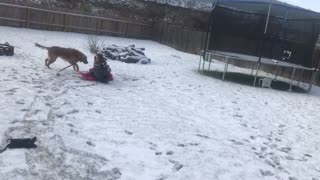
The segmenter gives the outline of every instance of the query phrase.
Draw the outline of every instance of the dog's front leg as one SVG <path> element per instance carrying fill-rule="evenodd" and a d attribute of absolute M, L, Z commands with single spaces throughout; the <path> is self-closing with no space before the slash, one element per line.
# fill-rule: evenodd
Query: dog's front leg
<path fill-rule="evenodd" d="M 74 70 L 78 72 L 79 70 L 79 66 L 76 64 L 74 64 L 73 67 Z"/>

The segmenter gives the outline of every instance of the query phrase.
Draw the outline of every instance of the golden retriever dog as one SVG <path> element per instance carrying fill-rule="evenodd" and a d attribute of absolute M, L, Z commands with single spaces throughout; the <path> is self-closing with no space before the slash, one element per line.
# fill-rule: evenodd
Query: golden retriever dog
<path fill-rule="evenodd" d="M 48 47 L 35 43 L 35 46 L 40 48 L 48 50 L 48 57 L 45 61 L 45 65 L 51 70 L 50 65 L 55 62 L 57 58 L 60 58 L 68 62 L 73 66 L 74 70 L 78 71 L 79 69 L 78 65 L 76 64 L 79 62 L 81 62 L 88 65 L 87 56 L 85 55 L 81 52 L 75 49 L 69 48 L 64 48 L 56 46 L 50 47 Z"/>

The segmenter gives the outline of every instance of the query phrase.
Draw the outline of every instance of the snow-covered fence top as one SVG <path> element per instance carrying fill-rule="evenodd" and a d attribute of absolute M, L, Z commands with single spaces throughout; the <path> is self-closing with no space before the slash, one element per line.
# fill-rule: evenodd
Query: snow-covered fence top
<path fill-rule="evenodd" d="M 11 4 L 0 3 L 0 25 L 9 26 L 48 30 L 65 31 L 77 32 L 82 33 L 92 33 L 104 35 L 113 35 L 125 37 L 141 38 L 146 39 L 150 39 L 152 32 L 152 24 L 124 20 L 108 18 L 96 16 L 56 11 L 43 9 L 24 6 Z"/>

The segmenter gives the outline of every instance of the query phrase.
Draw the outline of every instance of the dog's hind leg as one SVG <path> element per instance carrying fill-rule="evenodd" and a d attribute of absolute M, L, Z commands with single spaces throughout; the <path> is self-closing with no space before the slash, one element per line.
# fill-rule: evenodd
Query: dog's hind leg
<path fill-rule="evenodd" d="M 47 64 L 46 62 L 46 66 L 50 69 L 51 69 L 50 66 L 50 65 L 56 61 L 56 57 L 55 59 L 48 59 Z"/>
<path fill-rule="evenodd" d="M 48 57 L 46 60 L 45 58 L 45 65 L 46 67 L 49 61 Z"/>

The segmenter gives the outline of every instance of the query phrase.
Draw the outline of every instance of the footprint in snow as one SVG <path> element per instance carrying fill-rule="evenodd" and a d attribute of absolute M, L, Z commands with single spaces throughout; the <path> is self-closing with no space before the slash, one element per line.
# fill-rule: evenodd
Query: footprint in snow
<path fill-rule="evenodd" d="M 45 104 L 47 107 L 51 107 L 53 106 L 49 103 L 45 103 Z"/>
<path fill-rule="evenodd" d="M 34 111 L 33 114 L 36 115 L 42 111 L 38 109 Z"/>
<path fill-rule="evenodd" d="M 286 127 L 286 125 L 281 124 L 277 127 L 282 128 Z"/>
<path fill-rule="evenodd" d="M 250 136 L 250 139 L 255 140 L 258 138 L 254 136 Z"/>
<path fill-rule="evenodd" d="M 312 158 L 312 155 L 308 154 L 304 154 L 304 156 L 311 158 Z"/>
<path fill-rule="evenodd" d="M 239 114 L 234 114 L 233 117 L 239 118 L 243 118 L 243 116 Z"/>
<path fill-rule="evenodd" d="M 190 143 L 186 144 L 178 144 L 178 147 L 182 147 L 193 146 L 197 146 L 200 144 L 198 143 Z"/>
<path fill-rule="evenodd" d="M 25 103 L 23 99 L 22 100 L 16 101 L 16 104 L 22 105 L 26 104 Z"/>
<path fill-rule="evenodd" d="M 168 176 L 161 175 L 161 177 L 155 180 L 164 180 L 168 179 Z"/>
<path fill-rule="evenodd" d="M 197 134 L 196 135 L 196 136 L 207 139 L 210 139 L 210 137 L 205 135 Z"/>
<path fill-rule="evenodd" d="M 271 171 L 265 170 L 261 170 L 260 168 L 260 172 L 262 176 L 274 176 L 274 175 Z"/>
<path fill-rule="evenodd" d="M 28 81 L 23 80 L 19 82 L 26 83 L 31 83 Z"/>
<path fill-rule="evenodd" d="M 15 124 L 19 122 L 18 120 L 13 120 L 15 121 L 11 121 L 10 124 Z"/>
<path fill-rule="evenodd" d="M 75 126 L 71 123 L 66 124 L 70 127 L 74 127 Z"/>
<path fill-rule="evenodd" d="M 181 59 L 181 57 L 177 55 L 171 55 L 171 56 L 176 58 Z"/>
<path fill-rule="evenodd" d="M 95 147 L 95 144 L 90 141 L 87 141 L 86 144 L 90 146 Z"/>
<path fill-rule="evenodd" d="M 285 160 L 286 159 L 290 161 L 294 160 L 296 159 L 290 156 L 285 156 Z"/>
<path fill-rule="evenodd" d="M 186 147 L 186 145 L 184 144 L 178 144 L 178 147 Z"/>
<path fill-rule="evenodd" d="M 65 116 L 61 114 L 57 114 L 56 117 L 60 119 L 64 117 Z"/>
<path fill-rule="evenodd" d="M 148 148 L 152 150 L 155 151 L 157 150 L 157 145 L 151 142 L 148 143 L 152 146 Z"/>
<path fill-rule="evenodd" d="M 243 145 L 243 143 L 232 139 L 233 140 L 229 140 L 236 145 Z"/>
<path fill-rule="evenodd" d="M 74 114 L 79 113 L 79 110 L 75 109 L 71 111 L 66 114 Z"/>
<path fill-rule="evenodd" d="M 77 136 L 78 132 L 78 131 L 72 129 L 71 128 L 70 133 L 76 134 Z"/>
<path fill-rule="evenodd" d="M 289 153 L 291 150 L 291 148 L 289 147 L 285 147 L 278 149 L 278 150 L 285 153 Z"/>
<path fill-rule="evenodd" d="M 166 155 L 173 155 L 175 153 L 172 151 L 168 151 L 167 150 Z"/>
<path fill-rule="evenodd" d="M 128 135 L 133 135 L 133 132 L 131 132 L 127 130 L 125 130 L 125 133 Z"/>
<path fill-rule="evenodd" d="M 54 87 L 50 90 L 57 91 L 59 91 L 61 89 Z"/>
<path fill-rule="evenodd" d="M 289 180 L 299 180 L 297 178 L 293 177 L 289 177 Z"/>
<path fill-rule="evenodd" d="M 182 169 L 183 167 L 183 166 L 180 162 L 172 160 L 169 160 L 169 162 L 173 164 L 173 170 L 177 172 L 178 171 Z"/>
<path fill-rule="evenodd" d="M 103 113 L 99 110 L 96 110 L 94 111 L 98 114 L 99 114 Z"/>
<path fill-rule="evenodd" d="M 248 126 L 247 124 L 241 124 L 241 126 L 245 127 L 249 127 Z"/>
<path fill-rule="evenodd" d="M 190 146 L 197 146 L 201 144 L 198 143 L 189 143 Z"/>

